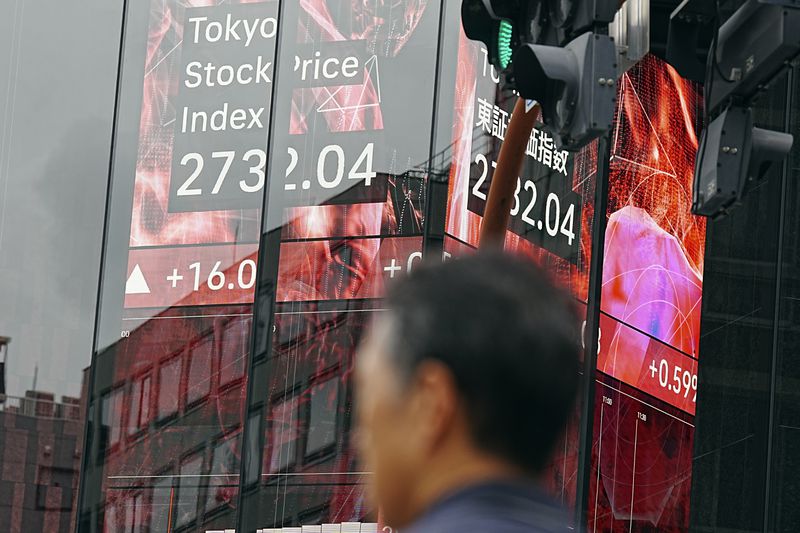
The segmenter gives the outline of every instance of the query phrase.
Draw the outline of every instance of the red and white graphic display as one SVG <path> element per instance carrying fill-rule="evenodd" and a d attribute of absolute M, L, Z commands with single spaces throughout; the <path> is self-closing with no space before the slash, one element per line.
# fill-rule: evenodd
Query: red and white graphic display
<path fill-rule="evenodd" d="M 620 79 L 617 114 L 610 140 L 610 194 L 603 270 L 598 370 L 589 529 L 593 531 L 683 531 L 687 527 L 694 411 L 697 397 L 698 344 L 705 222 L 690 215 L 691 187 L 701 102 L 700 90 L 657 59 L 649 57 Z M 544 132 L 534 131 L 526 151 L 526 162 L 516 188 L 506 248 L 528 256 L 544 266 L 582 301 L 587 297 L 596 154 L 589 149 L 564 159 Z M 455 87 L 452 154 L 446 249 L 452 255 L 468 253 L 477 243 L 486 195 L 515 97 L 500 90 L 500 79 L 486 60 L 486 52 L 461 34 Z M 574 502 L 577 465 L 576 428 L 571 428 L 551 467 L 550 486 L 568 506 Z"/>
<path fill-rule="evenodd" d="M 575 155 L 557 148 L 552 138 L 539 125 L 533 131 L 528 142 L 522 170 L 515 188 L 505 248 L 530 259 L 545 268 L 556 280 L 572 292 L 584 314 L 588 288 L 597 147 L 596 142 Z M 459 24 L 450 28 L 458 33 L 458 62 L 455 71 L 451 136 L 452 142 L 445 155 L 451 159 L 446 226 L 445 255 L 453 257 L 469 253 L 477 247 L 482 217 L 500 149 L 509 124 L 515 118 L 511 113 L 517 96 L 503 89 L 503 83 L 497 71 L 488 63 L 486 50 L 465 36 Z M 545 478 L 548 488 L 566 506 L 574 505 L 578 459 L 578 415 L 557 447 Z"/>
<path fill-rule="evenodd" d="M 320 474 L 283 493 L 281 508 L 283 524 L 295 522 L 320 500 L 328 501 L 328 513 L 317 522 L 368 522 L 370 511 L 354 481 L 362 482 L 352 450 L 335 446 L 348 441 L 351 359 L 367 316 L 378 307 L 386 283 L 411 271 L 421 261 L 426 161 L 429 155 L 439 8 L 422 1 L 337 5 L 322 0 L 280 5 L 276 0 L 219 2 L 171 0 L 133 7 L 128 47 L 145 46 L 143 70 L 125 91 L 126 117 L 138 114 L 135 168 L 114 178 L 116 190 L 132 189 L 130 218 L 112 229 L 126 241 L 127 263 L 105 290 L 122 292 L 120 323 L 104 318 L 103 329 L 121 332 L 105 356 L 113 361 L 113 392 L 102 402 L 110 438 L 103 454 L 103 529 L 202 531 L 234 527 L 237 506 L 247 362 L 262 231 L 279 230 L 282 243 L 266 253 L 277 255 L 274 361 L 266 420 L 269 435 L 264 453 L 264 491 L 287 481 L 295 468 Z M 309 363 L 301 369 L 279 366 L 288 359 Z M 135 110 L 129 95 L 142 90 L 141 106 Z M 325 472 L 343 472 L 340 483 Z M 268 220 L 262 220 L 261 207 L 267 203 Z M 281 34 L 281 56 L 274 57 Z"/>
<path fill-rule="evenodd" d="M 276 86 L 274 114 L 264 231 L 279 253 L 275 275 L 275 318 L 271 351 L 264 372 L 269 398 L 265 398 L 265 432 L 259 496 L 272 504 L 245 510 L 259 518 L 255 526 L 343 523 L 375 523 L 375 510 L 366 501 L 364 488 L 369 476 L 357 465 L 352 434 L 352 368 L 356 345 L 373 314 L 380 311 L 384 285 L 414 269 L 422 261 L 427 162 L 430 151 L 439 13 L 439 3 L 414 0 L 391 2 L 314 2 L 285 3 Z"/>
<path fill-rule="evenodd" d="M 608 215 L 603 272 L 597 390 L 595 400 L 594 438 L 588 531 L 686 531 L 689 521 L 689 497 L 692 469 L 693 416 L 698 395 L 697 380 L 705 221 L 690 214 L 691 190 L 702 102 L 701 87 L 680 78 L 673 69 L 654 57 L 647 57 L 622 77 L 618 84 L 617 114 L 611 136 Z"/>

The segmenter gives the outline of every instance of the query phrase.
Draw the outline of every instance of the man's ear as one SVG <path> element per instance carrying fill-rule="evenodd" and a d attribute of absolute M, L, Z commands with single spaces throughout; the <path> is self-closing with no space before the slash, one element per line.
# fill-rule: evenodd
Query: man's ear
<path fill-rule="evenodd" d="M 419 364 L 415 373 L 413 392 L 411 400 L 412 414 L 417 420 L 420 433 L 419 437 L 423 439 L 429 449 L 434 449 L 440 446 L 452 433 L 457 423 L 459 406 L 459 395 L 454 376 L 448 367 L 439 361 L 429 360 Z"/>

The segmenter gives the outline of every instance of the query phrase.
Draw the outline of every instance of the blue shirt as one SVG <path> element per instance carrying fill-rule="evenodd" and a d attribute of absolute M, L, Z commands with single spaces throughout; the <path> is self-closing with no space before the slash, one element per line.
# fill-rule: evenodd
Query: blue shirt
<path fill-rule="evenodd" d="M 532 484 L 530 485 L 497 482 L 474 486 L 459 491 L 437 502 L 410 527 L 401 528 L 401 533 L 520 533 L 524 532 L 545 533 L 563 533 L 569 530 L 568 525 L 570 523 L 564 510 Z"/>

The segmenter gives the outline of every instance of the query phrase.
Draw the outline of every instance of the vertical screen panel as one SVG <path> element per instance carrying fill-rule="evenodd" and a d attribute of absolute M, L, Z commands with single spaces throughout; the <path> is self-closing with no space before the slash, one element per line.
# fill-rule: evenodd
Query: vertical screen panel
<path fill-rule="evenodd" d="M 785 171 L 792 165 L 791 154 L 784 164 L 772 165 L 762 180 L 746 196 L 743 202 L 726 217 L 709 223 L 706 251 L 701 345 L 700 391 L 695 418 L 697 428 L 694 439 L 690 527 L 695 530 L 775 531 L 796 529 L 796 524 L 769 525 L 771 506 L 780 502 L 775 483 L 780 477 L 791 478 L 792 470 L 776 471 L 781 438 L 791 424 L 778 419 L 782 410 L 778 400 L 783 383 L 781 355 L 784 325 L 791 329 L 784 311 L 791 308 L 791 298 L 785 298 L 782 291 L 791 287 L 792 276 L 784 276 L 784 269 L 792 262 L 790 253 L 791 179 Z M 786 108 L 795 93 L 787 74 L 775 78 L 753 106 L 753 120 L 756 127 L 786 132 L 791 124 Z"/>
<path fill-rule="evenodd" d="M 528 143 L 522 171 L 517 182 L 506 241 L 506 249 L 529 257 L 547 269 L 558 280 L 571 290 L 578 300 L 586 302 L 588 287 L 588 269 L 591 246 L 591 226 L 593 211 L 594 176 L 596 171 L 596 142 L 576 154 L 557 149 L 552 138 L 538 124 L 532 133 Z M 446 42 L 457 49 L 446 50 L 445 54 L 457 56 L 457 65 L 454 96 L 447 99 L 452 105 L 451 144 L 442 155 L 450 162 L 448 206 L 446 233 L 470 247 L 477 247 L 481 221 L 487 195 L 506 130 L 513 119 L 511 112 L 517 97 L 504 87 L 506 82 L 488 62 L 486 49 L 465 37 L 460 24 L 450 21 L 448 32 L 458 32 L 458 40 L 451 38 Z M 451 11 L 454 22 L 456 13 Z"/>
<path fill-rule="evenodd" d="M 246 475 L 247 489 L 241 502 L 245 530 L 310 525 L 375 522 L 375 512 L 365 500 L 363 486 L 370 474 L 358 468 L 351 431 L 352 371 L 355 347 L 372 315 L 379 311 L 386 284 L 410 271 L 422 258 L 428 162 L 430 150 L 440 6 L 438 1 L 403 0 L 395 2 L 284 2 L 281 7 L 280 52 L 276 72 L 276 94 L 271 138 L 264 235 L 271 267 L 259 273 L 273 292 L 271 314 L 259 320 L 270 323 L 272 345 L 254 361 L 253 376 L 264 376 L 264 382 L 254 383 L 249 403 L 258 436 L 248 434 L 247 441 L 260 442 L 260 460 L 249 461 Z"/>
<path fill-rule="evenodd" d="M 453 257 L 470 253 L 477 248 L 482 217 L 490 184 L 505 134 L 511 121 L 516 95 L 504 88 L 505 80 L 488 62 L 486 49 L 478 43 L 468 40 L 462 30 L 459 11 L 450 9 L 445 25 L 443 55 L 457 60 L 449 64 L 443 62 L 443 79 L 449 80 L 449 86 L 442 86 L 438 130 L 436 169 L 449 176 L 444 248 L 445 257 Z M 578 153 L 568 153 L 557 148 L 552 138 L 537 123 L 528 142 L 522 171 L 517 183 L 505 245 L 506 250 L 534 261 L 574 295 L 581 316 L 585 316 L 588 291 L 595 180 L 597 165 L 597 143 L 591 144 Z M 542 479 L 550 493 L 566 507 L 574 507 L 577 486 L 579 421 L 577 409 L 557 447 Z"/>
<path fill-rule="evenodd" d="M 86 531 L 204 531 L 235 526 L 242 420 L 246 386 L 245 374 L 254 293 L 261 210 L 266 183 L 266 156 L 278 21 L 278 0 L 218 2 L 148 1 L 128 2 L 123 64 L 118 99 L 118 115 L 94 373 L 90 402 L 102 402 L 105 440 L 96 438 L 90 443 L 80 528 Z"/>
<path fill-rule="evenodd" d="M 672 68 L 650 55 L 621 77 L 618 84 L 617 111 L 611 137 L 608 215 L 604 258 L 591 479 L 588 514 L 591 531 L 685 531 L 688 527 L 695 410 L 705 228 L 705 220 L 690 214 L 694 168 L 702 110 L 701 87 L 680 78 Z"/>

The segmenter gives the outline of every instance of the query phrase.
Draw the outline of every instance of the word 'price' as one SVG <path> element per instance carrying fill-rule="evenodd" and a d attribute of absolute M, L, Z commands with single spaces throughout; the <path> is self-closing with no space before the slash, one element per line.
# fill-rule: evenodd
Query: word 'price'
<path fill-rule="evenodd" d="M 347 157 L 344 149 L 339 144 L 331 144 L 322 148 L 317 157 L 316 174 L 316 181 L 321 189 L 334 189 L 340 186 L 345 176 L 345 170 L 347 166 Z M 377 173 L 373 170 L 374 144 L 370 142 L 366 145 L 347 172 L 347 180 L 363 180 L 365 186 L 370 186 Z M 297 191 L 298 185 L 290 179 L 299 162 L 299 154 L 295 148 L 289 147 L 288 154 L 290 159 L 286 172 L 287 181 L 284 186 L 285 191 Z M 309 190 L 312 186 L 312 180 L 304 179 L 299 186 L 304 190 Z"/>
<path fill-rule="evenodd" d="M 576 236 L 574 231 L 575 205 L 570 203 L 566 210 L 562 213 L 561 200 L 557 194 L 552 192 L 547 195 L 544 212 L 544 220 L 535 220 L 531 215 L 535 208 L 539 195 L 535 181 L 525 179 L 524 184 L 522 178 L 518 178 L 514 196 L 514 204 L 510 212 L 511 216 L 515 217 L 521 214 L 521 220 L 529 227 L 540 231 L 545 230 L 550 237 L 555 237 L 561 234 L 567 237 L 569 246 L 572 246 Z M 482 153 L 475 156 L 475 163 L 481 166 L 481 174 L 472 189 L 472 194 L 483 201 L 487 201 L 487 195 L 482 190 L 489 173 L 490 163 Z M 523 190 L 526 191 L 527 203 L 520 196 Z M 495 169 L 497 165 L 495 161 L 491 161 L 491 168 Z M 525 208 L 521 209 L 524 203 Z"/>
<path fill-rule="evenodd" d="M 202 264 L 198 262 L 193 263 L 188 266 L 189 270 L 192 270 L 194 275 L 193 284 L 193 290 L 196 291 L 200 290 L 201 286 L 206 286 L 212 291 L 218 291 L 226 288 L 229 290 L 247 290 L 254 287 L 256 280 L 256 264 L 254 260 L 250 259 L 246 259 L 241 262 L 236 270 L 231 272 L 226 272 L 231 277 L 226 279 L 226 273 L 220 270 L 221 265 L 221 261 L 216 261 L 210 272 L 206 275 L 202 273 Z M 171 283 L 171 288 L 177 288 L 179 282 L 184 281 L 184 276 L 180 275 L 176 267 L 170 275 L 166 277 L 167 281 Z"/>
<path fill-rule="evenodd" d="M 693 393 L 692 401 L 696 403 L 697 393 L 697 375 L 688 369 L 683 369 L 677 365 L 671 367 L 670 362 L 663 358 L 658 364 L 653 360 L 648 368 L 652 379 L 658 378 L 659 386 L 687 399 L 689 394 Z"/>
<path fill-rule="evenodd" d="M 259 149 L 250 149 L 242 156 L 242 160 L 250 164 L 250 174 L 255 175 L 255 182 L 251 183 L 245 178 L 239 180 L 239 188 L 246 193 L 258 192 L 264 187 L 265 179 L 266 151 Z M 180 162 L 182 166 L 194 165 L 194 169 L 186 180 L 177 190 L 177 196 L 198 196 L 203 194 L 203 188 L 192 188 L 193 184 L 202 173 L 205 166 L 205 160 L 202 154 L 195 152 L 191 152 L 184 155 Z M 224 160 L 220 171 L 211 192 L 212 196 L 219 193 L 233 163 L 237 156 L 236 151 L 216 151 L 211 154 L 212 159 L 219 159 Z"/>

